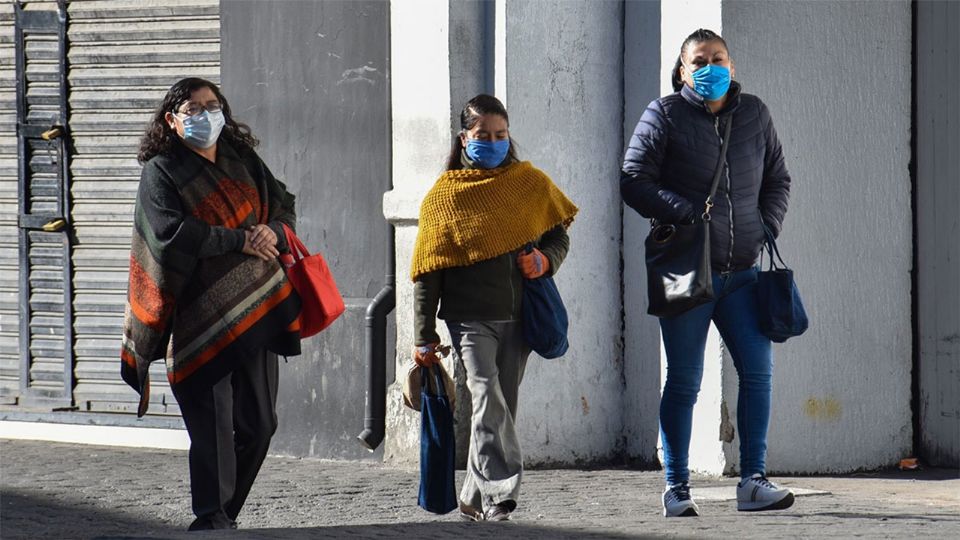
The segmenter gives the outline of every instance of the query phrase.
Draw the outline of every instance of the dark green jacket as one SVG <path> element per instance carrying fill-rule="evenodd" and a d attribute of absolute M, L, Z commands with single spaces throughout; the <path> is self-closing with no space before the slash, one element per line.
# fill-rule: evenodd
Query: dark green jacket
<path fill-rule="evenodd" d="M 437 317 L 449 321 L 499 321 L 520 320 L 523 279 L 516 261 L 519 250 L 466 266 L 443 269 L 422 275 L 414 283 L 414 339 L 417 346 L 441 342 L 435 328 Z M 553 275 L 560 267 L 569 249 L 569 238 L 564 227 L 560 224 L 544 234 L 535 245 L 549 259 L 550 267 L 547 275 Z"/>

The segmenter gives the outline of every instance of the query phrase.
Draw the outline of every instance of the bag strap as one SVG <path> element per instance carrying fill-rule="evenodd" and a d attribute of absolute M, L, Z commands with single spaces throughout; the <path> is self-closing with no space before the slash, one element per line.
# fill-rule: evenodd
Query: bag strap
<path fill-rule="evenodd" d="M 770 259 L 769 268 L 770 270 L 779 269 L 787 269 L 787 266 L 783 260 L 778 248 L 772 232 L 766 224 L 762 223 L 765 236 L 764 246 L 761 252 L 761 268 L 763 264 L 762 258 L 763 256 L 763 250 L 767 252 Z M 780 266 L 775 265 L 778 259 Z"/>
<path fill-rule="evenodd" d="M 705 202 L 705 208 L 702 217 L 703 221 L 707 222 L 711 220 L 710 210 L 714 206 L 713 199 L 719 184 L 724 169 L 732 125 L 732 113 L 726 116 L 726 122 L 722 138 L 721 148 L 711 187 L 707 198 Z"/>
<path fill-rule="evenodd" d="M 295 233 L 287 224 L 283 223 L 282 225 L 290 252 L 296 262 L 311 255 L 305 246 Z"/>

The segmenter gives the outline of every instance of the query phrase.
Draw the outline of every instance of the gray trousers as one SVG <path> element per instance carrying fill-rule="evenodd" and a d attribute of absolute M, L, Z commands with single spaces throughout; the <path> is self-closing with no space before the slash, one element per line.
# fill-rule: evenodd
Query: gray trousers
<path fill-rule="evenodd" d="M 483 511 L 497 504 L 510 501 L 512 511 L 518 498 L 523 468 L 523 459 L 515 425 L 517 411 L 518 391 L 530 350 L 522 338 L 521 323 L 517 321 L 491 322 L 447 322 L 455 349 L 464 366 L 472 404 L 471 431 L 466 476 L 460 495 L 461 502 Z"/>

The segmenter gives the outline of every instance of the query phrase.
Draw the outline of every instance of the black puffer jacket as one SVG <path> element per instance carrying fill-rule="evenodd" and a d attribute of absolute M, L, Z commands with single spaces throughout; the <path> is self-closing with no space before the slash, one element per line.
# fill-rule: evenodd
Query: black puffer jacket
<path fill-rule="evenodd" d="M 741 93 L 739 84 L 732 81 L 726 106 L 715 115 L 706 106 L 702 97 L 685 85 L 681 91 L 651 102 L 640 119 L 626 151 L 621 178 L 621 193 L 625 203 L 645 217 L 668 223 L 688 223 L 702 214 L 720 152 L 721 135 L 728 120 L 733 122 L 726 162 L 711 212 L 711 255 L 714 271 L 734 271 L 749 268 L 755 263 L 764 239 L 761 219 L 778 236 L 788 206 L 790 178 L 785 166 L 781 146 L 767 108 L 757 96 Z"/>

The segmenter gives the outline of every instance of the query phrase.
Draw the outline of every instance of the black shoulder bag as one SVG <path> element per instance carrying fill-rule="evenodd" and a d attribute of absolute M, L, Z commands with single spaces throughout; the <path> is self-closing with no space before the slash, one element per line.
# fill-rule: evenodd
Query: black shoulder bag
<path fill-rule="evenodd" d="M 645 241 L 649 304 L 648 313 L 660 317 L 673 317 L 715 299 L 712 284 L 710 245 L 710 211 L 725 163 L 733 117 L 728 116 L 722 140 L 720 154 L 709 193 L 704 203 L 702 222 L 691 224 L 655 224 Z"/>

